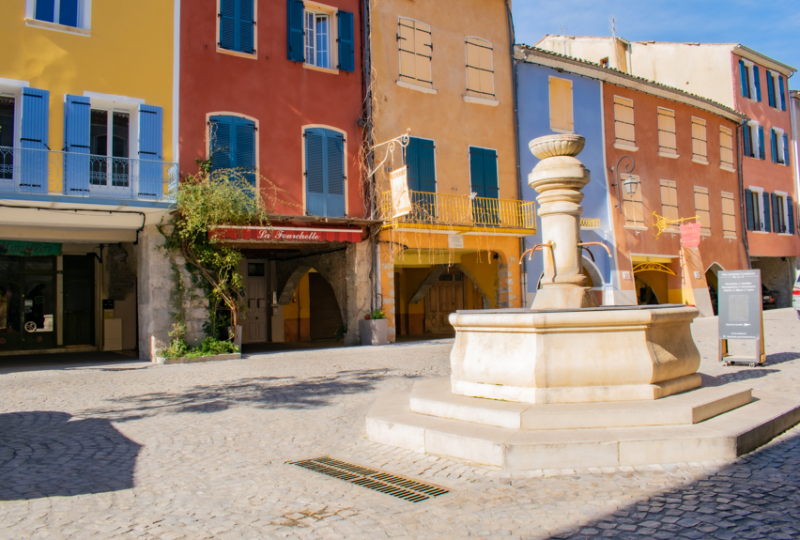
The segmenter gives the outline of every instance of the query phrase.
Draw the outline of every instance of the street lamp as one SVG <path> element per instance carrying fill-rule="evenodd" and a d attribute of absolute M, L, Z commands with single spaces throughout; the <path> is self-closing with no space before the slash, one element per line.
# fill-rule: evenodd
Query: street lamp
<path fill-rule="evenodd" d="M 624 188 L 626 193 L 631 196 L 635 194 L 640 183 L 632 177 L 631 174 L 635 167 L 635 162 L 631 156 L 627 155 L 621 157 L 616 166 L 611 168 L 615 173 L 616 183 L 612 184 L 612 187 L 616 187 L 617 189 L 618 204 L 615 206 L 619 209 L 619 213 L 623 213 L 622 206 L 622 200 L 620 186 L 621 183 Z M 619 169 L 621 162 L 626 159 L 630 160 L 630 164 L 626 164 L 625 169 L 626 178 L 620 182 L 620 175 Z"/>

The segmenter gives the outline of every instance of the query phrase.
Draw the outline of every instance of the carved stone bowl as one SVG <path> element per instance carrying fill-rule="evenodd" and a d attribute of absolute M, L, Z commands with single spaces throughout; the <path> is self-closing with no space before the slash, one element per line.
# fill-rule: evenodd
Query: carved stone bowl
<path fill-rule="evenodd" d="M 575 134 L 556 134 L 536 138 L 529 143 L 529 149 L 535 156 L 541 160 L 548 158 L 560 156 L 568 156 L 575 157 L 582 151 L 585 145 L 585 137 Z"/>

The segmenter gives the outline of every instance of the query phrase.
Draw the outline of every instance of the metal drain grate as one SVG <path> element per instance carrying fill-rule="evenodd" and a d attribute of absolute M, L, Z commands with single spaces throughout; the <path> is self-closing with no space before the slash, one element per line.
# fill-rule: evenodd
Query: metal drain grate
<path fill-rule="evenodd" d="M 343 480 L 348 482 L 415 503 L 423 501 L 446 494 L 449 490 L 433 485 L 412 480 L 387 473 L 323 456 L 322 457 L 288 463 Z"/>

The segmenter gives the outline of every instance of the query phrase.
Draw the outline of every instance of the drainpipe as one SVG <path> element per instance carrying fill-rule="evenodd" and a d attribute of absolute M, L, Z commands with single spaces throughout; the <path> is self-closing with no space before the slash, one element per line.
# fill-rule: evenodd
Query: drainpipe
<path fill-rule="evenodd" d="M 523 194 L 523 189 L 519 147 L 520 141 L 520 135 L 518 107 L 518 82 L 516 70 L 517 63 L 514 57 L 515 38 L 515 34 L 510 0 L 506 0 L 511 63 L 513 100 L 515 135 L 515 150 L 518 192 L 518 200 L 522 200 Z M 527 263 L 523 257 L 521 258 L 522 267 L 520 277 L 520 283 L 523 307 L 527 306 Z M 519 239 L 520 245 L 520 255 L 525 251 L 524 237 Z"/>
<path fill-rule="evenodd" d="M 742 235 L 746 256 L 748 269 L 752 268 L 750 260 L 747 223 L 746 218 L 746 207 L 744 187 L 743 168 L 743 148 L 740 142 L 742 136 L 740 135 L 747 125 L 746 123 L 739 124 L 736 131 L 737 139 L 736 143 L 737 147 L 738 165 L 738 179 L 740 195 L 740 210 L 742 226 Z"/>

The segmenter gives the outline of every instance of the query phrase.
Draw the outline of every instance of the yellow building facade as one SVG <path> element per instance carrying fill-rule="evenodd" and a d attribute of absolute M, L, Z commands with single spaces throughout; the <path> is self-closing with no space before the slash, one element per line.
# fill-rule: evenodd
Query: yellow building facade
<path fill-rule="evenodd" d="M 452 333 L 447 316 L 455 310 L 522 306 L 519 259 L 521 238 L 534 233 L 536 221 L 534 204 L 520 202 L 517 163 L 508 4 L 503 0 L 461 0 L 456 10 L 450 3 L 395 0 L 371 0 L 372 88 L 372 119 L 375 145 L 409 133 L 407 144 L 390 152 L 385 145 L 376 149 L 376 185 L 384 225 L 380 237 L 380 295 L 389 323 L 389 336 Z M 392 204 L 389 173 L 406 166 L 411 211 L 399 216 Z"/>

